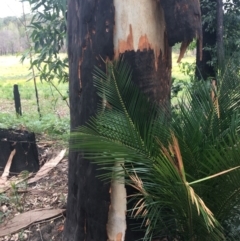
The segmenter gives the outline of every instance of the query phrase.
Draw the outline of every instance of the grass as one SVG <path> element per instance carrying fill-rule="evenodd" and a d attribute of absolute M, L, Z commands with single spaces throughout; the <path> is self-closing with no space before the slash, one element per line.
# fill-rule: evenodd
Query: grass
<path fill-rule="evenodd" d="M 0 56 L 0 128 L 22 128 L 39 133 L 46 133 L 54 136 L 58 136 L 62 138 L 62 134 L 67 134 L 69 130 L 69 109 L 66 103 L 49 83 L 37 81 L 38 95 L 39 93 L 40 110 L 43 118 L 39 121 L 39 115 L 37 109 L 35 93 L 33 82 L 33 80 L 29 80 L 30 76 L 29 64 L 27 61 L 23 64 L 20 63 L 20 57 L 12 56 Z M 13 93 L 13 85 L 18 83 L 20 95 L 23 115 L 18 117 L 15 112 Z M 54 85 L 55 83 L 63 96 L 68 96 L 68 83 L 58 83 L 55 80 Z"/>
<path fill-rule="evenodd" d="M 37 85 L 39 96 L 41 114 L 43 119 L 39 120 L 39 114 L 38 116 L 33 80 L 29 80 L 31 73 L 29 69 L 29 62 L 20 63 L 20 56 L 0 56 L 0 128 L 23 128 L 38 133 L 42 133 L 58 137 L 62 139 L 69 130 L 69 109 L 65 102 L 51 85 L 46 82 L 37 81 Z M 175 80 L 174 84 L 181 82 L 190 82 L 190 77 L 182 72 L 182 68 L 183 64 L 177 64 L 178 53 L 173 53 L 172 70 L 172 76 Z M 21 98 L 21 102 L 23 115 L 21 117 L 16 115 L 15 110 L 13 96 L 13 85 L 18 83 Z M 63 96 L 68 96 L 68 83 L 58 83 L 54 81 Z M 194 63 L 195 59 L 193 55 L 188 53 L 183 59 L 181 63 Z"/>

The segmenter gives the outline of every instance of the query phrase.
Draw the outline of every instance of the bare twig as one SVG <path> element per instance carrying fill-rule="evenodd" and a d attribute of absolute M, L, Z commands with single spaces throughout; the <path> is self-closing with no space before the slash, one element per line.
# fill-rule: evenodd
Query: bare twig
<path fill-rule="evenodd" d="M 52 81 L 49 81 L 50 83 L 55 89 L 61 97 L 66 103 L 69 108 L 70 108 L 70 106 L 68 102 L 64 97 L 62 94 Z"/>
<path fill-rule="evenodd" d="M 28 46 L 30 50 L 29 53 L 30 62 L 32 63 L 33 62 L 33 58 L 31 50 L 31 45 L 29 35 L 27 29 L 27 23 L 26 19 L 24 5 L 22 1 L 23 20 L 23 22 L 22 22 L 24 26 L 27 40 Z M 31 66 L 31 68 L 34 84 L 36 98 L 37 106 L 37 110 L 39 114 L 39 115 L 40 120 L 42 116 L 40 110 L 39 99 L 37 85 L 36 81 L 36 77 L 35 70 L 33 66 Z"/>

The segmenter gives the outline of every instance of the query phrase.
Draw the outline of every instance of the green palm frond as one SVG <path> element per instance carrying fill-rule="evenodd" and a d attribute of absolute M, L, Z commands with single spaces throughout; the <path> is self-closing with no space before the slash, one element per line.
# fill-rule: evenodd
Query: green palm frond
<path fill-rule="evenodd" d="M 159 116 L 159 110 L 157 106 L 148 100 L 146 96 L 141 93 L 139 89 L 135 86 L 131 80 L 131 71 L 129 66 L 122 61 L 107 65 L 107 75 L 100 70 L 96 69 L 94 76 L 96 86 L 98 90 L 98 93 L 108 105 L 105 109 L 104 115 L 100 117 L 102 123 L 108 120 L 107 130 L 110 126 L 114 126 L 114 130 L 107 135 L 110 136 L 115 136 L 116 132 L 115 131 L 117 127 L 120 132 L 124 130 L 123 137 L 127 142 L 127 137 L 130 137 L 129 141 L 142 151 L 144 148 L 146 152 L 153 151 L 154 148 L 153 143 L 153 133 L 155 133 L 157 129 L 163 129 L 158 127 L 159 122 L 156 122 L 156 117 Z M 166 133 L 162 130 L 160 134 L 165 135 Z M 123 129 L 120 125 L 124 125 Z"/>
<path fill-rule="evenodd" d="M 107 171 L 103 178 L 112 179 L 114 170 L 114 163 L 118 160 L 124 160 L 119 175 L 125 174 L 126 184 L 134 186 L 137 192 L 134 197 L 135 207 L 132 211 L 133 216 L 143 218 L 142 227 L 146 232 L 146 241 L 151 237 L 168 235 L 180 241 L 215 240 L 224 240 L 224 231 L 222 227 L 226 220 L 231 220 L 232 212 L 239 204 L 240 198 L 240 172 L 238 168 L 240 164 L 240 114 L 239 110 L 240 94 L 240 80 L 236 80 L 236 75 L 227 68 L 228 73 L 218 80 L 217 88 L 209 83 L 197 83 L 191 88 L 187 89 L 183 100 L 179 100 L 177 112 L 173 112 L 170 119 L 169 114 L 164 107 L 160 107 L 150 101 L 131 81 L 131 69 L 123 60 L 107 65 L 107 74 L 97 69 L 94 74 L 94 82 L 100 96 L 103 100 L 103 104 L 99 106 L 98 114 L 90 120 L 86 126 L 79 127 L 71 136 L 71 148 L 83 151 L 85 157 L 94 161 Z"/>
<path fill-rule="evenodd" d="M 129 67 L 123 62 L 118 62 L 113 64 L 109 64 L 107 70 L 108 75 L 97 69 L 94 77 L 99 96 L 103 98 L 103 102 L 107 103 L 103 108 L 100 106 L 97 117 L 93 118 L 88 122 L 87 126 L 81 127 L 72 135 L 72 140 L 77 139 L 76 147 L 79 148 L 79 141 L 84 145 L 86 137 L 92 143 L 89 148 L 90 149 L 96 144 L 101 147 L 101 143 L 97 138 L 103 138 L 103 142 L 110 142 L 116 144 L 116 145 L 120 143 L 129 148 L 137 153 L 141 153 L 152 158 L 154 156 L 158 156 L 159 150 L 156 140 L 155 134 L 158 133 L 158 136 L 164 136 L 164 140 L 168 134 L 167 128 L 160 128 L 166 125 L 167 127 L 167 120 L 164 121 L 163 117 L 159 114 L 159 110 L 157 106 L 149 101 L 136 87 L 131 81 L 131 72 Z M 89 142 L 83 147 L 88 149 Z M 73 143 L 72 145 L 73 149 L 75 146 Z"/>

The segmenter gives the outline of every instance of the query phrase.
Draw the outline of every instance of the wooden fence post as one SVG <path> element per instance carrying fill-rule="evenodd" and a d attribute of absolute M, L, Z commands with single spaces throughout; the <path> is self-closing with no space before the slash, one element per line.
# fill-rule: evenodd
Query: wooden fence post
<path fill-rule="evenodd" d="M 22 114 L 21 103 L 20 99 L 20 95 L 18 87 L 19 86 L 15 84 L 13 90 L 14 97 L 15 107 L 16 113 L 21 116 Z"/>

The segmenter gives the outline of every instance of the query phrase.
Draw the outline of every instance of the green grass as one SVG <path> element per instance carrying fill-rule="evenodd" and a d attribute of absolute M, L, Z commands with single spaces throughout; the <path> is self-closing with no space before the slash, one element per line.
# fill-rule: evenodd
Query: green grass
<path fill-rule="evenodd" d="M 40 122 L 37 110 L 36 100 L 33 80 L 29 80 L 31 73 L 28 62 L 20 63 L 20 56 L 0 56 L 0 128 L 24 128 L 37 133 L 43 133 L 57 136 L 61 138 L 69 131 L 69 109 L 65 102 L 52 86 L 46 82 L 41 82 L 37 79 L 37 86 L 39 95 L 40 107 L 42 118 Z M 175 84 L 182 81 L 189 82 L 190 78 L 181 71 L 181 64 L 177 63 L 178 54 L 173 52 L 172 71 L 172 77 L 175 78 Z M 20 117 L 16 115 L 14 106 L 13 93 L 13 85 L 18 83 L 21 99 L 22 109 L 23 115 Z M 68 96 L 68 83 L 62 83 L 58 84 L 56 79 L 55 83 L 63 96 Z M 182 62 L 194 63 L 195 57 L 189 54 L 183 58 Z"/>
<path fill-rule="evenodd" d="M 69 131 L 69 109 L 66 103 L 53 87 L 49 83 L 37 81 L 37 86 L 42 117 L 41 122 L 39 119 L 39 115 L 37 110 L 36 99 L 33 80 L 29 80 L 31 73 L 29 69 L 29 62 L 20 63 L 20 57 L 12 56 L 0 56 L 0 128 L 24 128 L 37 133 L 45 133 L 61 137 Z M 18 83 L 20 95 L 23 115 L 21 117 L 16 115 L 15 111 L 13 95 L 13 85 Z M 57 79 L 54 83 L 62 94 L 64 96 L 68 96 L 68 83 L 62 83 L 58 84 Z"/>

